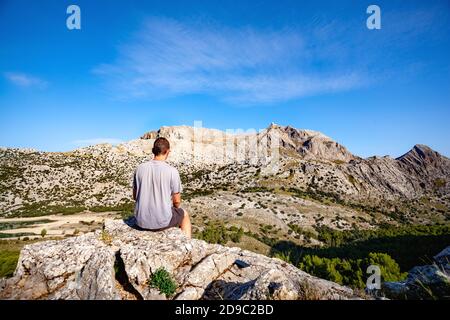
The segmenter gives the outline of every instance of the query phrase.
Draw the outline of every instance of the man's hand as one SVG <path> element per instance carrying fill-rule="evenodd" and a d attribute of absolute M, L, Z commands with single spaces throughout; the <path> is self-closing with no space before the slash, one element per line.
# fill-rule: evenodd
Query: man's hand
<path fill-rule="evenodd" d="M 176 208 L 179 208 L 181 204 L 181 195 L 180 193 L 176 193 L 172 195 L 173 206 Z"/>

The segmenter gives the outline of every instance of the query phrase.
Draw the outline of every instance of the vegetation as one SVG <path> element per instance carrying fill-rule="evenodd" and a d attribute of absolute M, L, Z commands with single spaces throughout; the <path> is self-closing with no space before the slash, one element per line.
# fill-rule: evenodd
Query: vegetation
<path fill-rule="evenodd" d="M 8 230 L 22 228 L 38 224 L 41 224 L 53 222 L 53 220 L 45 219 L 40 219 L 42 220 L 26 221 L 16 221 L 4 222 L 0 223 L 0 230 Z"/>
<path fill-rule="evenodd" d="M 244 193 L 248 193 L 265 192 L 271 192 L 274 190 L 261 186 L 257 186 L 253 187 L 249 187 L 242 190 L 240 190 Z"/>
<path fill-rule="evenodd" d="M 78 213 L 87 209 L 82 206 L 61 206 L 57 205 L 49 206 L 47 202 L 37 202 L 32 204 L 26 204 L 20 209 L 13 212 L 9 217 L 35 217 L 48 215 L 55 214 L 59 214 L 68 215 Z"/>
<path fill-rule="evenodd" d="M 365 288 L 367 276 L 366 271 L 369 265 L 375 265 L 380 266 L 382 281 L 398 281 L 403 279 L 406 277 L 406 273 L 402 273 L 397 263 L 389 255 L 381 253 L 370 253 L 368 257 L 363 259 L 322 258 L 314 255 L 307 255 L 303 257 L 298 266 L 301 269 L 313 275 L 336 282 L 337 283 L 355 288 Z"/>
<path fill-rule="evenodd" d="M 110 245 L 112 244 L 113 238 L 111 234 L 105 229 L 103 227 L 101 234 L 100 240 L 105 243 L 105 244 Z"/>
<path fill-rule="evenodd" d="M 194 234 L 197 239 L 203 240 L 209 243 L 218 244 L 222 244 L 222 245 L 226 244 L 230 240 L 235 243 L 239 243 L 244 233 L 242 228 L 238 228 L 233 226 L 226 228 L 222 221 L 208 221 L 205 227 L 201 231 Z"/>
<path fill-rule="evenodd" d="M 47 232 L 48 231 L 44 228 L 43 230 L 42 228 L 40 235 L 41 233 L 41 237 L 44 238 L 46 236 Z"/>
<path fill-rule="evenodd" d="M 36 234 L 32 233 L 0 233 L 0 239 L 12 238 L 16 238 L 26 236 L 33 236 Z"/>
<path fill-rule="evenodd" d="M 168 271 L 161 267 L 153 273 L 149 281 L 149 285 L 153 288 L 157 288 L 161 293 L 166 295 L 166 297 L 170 297 L 173 296 L 176 291 L 177 287 L 177 285 L 173 279 Z"/>
<path fill-rule="evenodd" d="M 279 241 L 272 245 L 271 255 L 287 261 L 312 274 L 332 281 L 357 288 L 363 288 L 365 284 L 367 266 L 372 264 L 377 265 L 381 268 L 383 281 L 400 281 L 412 267 L 431 263 L 431 257 L 441 250 L 445 244 L 450 242 L 450 225 L 411 225 L 399 227 L 385 227 L 374 230 L 337 231 L 326 227 L 317 227 L 317 239 L 324 242 L 327 246 L 319 248 L 310 248 L 301 246 L 289 241 Z"/>
<path fill-rule="evenodd" d="M 290 229 L 299 235 L 303 235 L 306 239 L 314 238 L 315 240 L 317 237 L 317 235 L 313 232 L 309 230 L 306 230 L 298 226 L 293 224 L 290 224 L 288 225 Z"/>
<path fill-rule="evenodd" d="M 16 268 L 17 263 L 19 258 L 20 252 L 19 250 L 1 250 L 0 253 L 0 278 L 7 277 L 11 277 L 13 274 Z"/>
<path fill-rule="evenodd" d="M 130 213 L 134 211 L 134 202 L 123 202 L 123 203 L 113 206 L 97 206 L 89 207 L 89 210 L 93 212 L 115 212 Z"/>
<path fill-rule="evenodd" d="M 324 242 L 330 248 L 337 248 L 333 250 L 341 256 L 361 257 L 366 255 L 370 252 L 383 252 L 388 254 L 394 258 L 400 265 L 404 269 L 409 269 L 416 265 L 430 263 L 430 257 L 442 250 L 443 244 L 450 242 L 450 224 L 445 225 L 413 225 L 396 227 L 388 226 L 374 230 L 362 230 L 338 231 L 325 227 L 317 228 L 319 240 Z M 410 245 L 414 242 L 414 246 Z"/>
<path fill-rule="evenodd" d="M 128 200 L 114 206 L 95 206 L 87 208 L 87 207 L 75 204 L 71 206 L 55 205 L 49 206 L 47 202 L 39 202 L 31 204 L 25 204 L 22 208 L 15 211 L 9 217 L 35 217 L 56 214 L 70 215 L 82 212 L 86 210 L 89 210 L 93 212 L 120 212 L 123 216 L 130 215 L 134 210 L 134 202 L 132 202 Z M 28 222 L 28 224 L 37 223 L 39 222 Z M 39 223 L 45 223 L 44 221 Z"/>
<path fill-rule="evenodd" d="M 195 190 L 183 193 L 183 199 L 188 200 L 192 199 L 197 197 L 206 196 L 213 194 L 215 192 L 212 190 L 206 189 L 204 190 Z"/>
<path fill-rule="evenodd" d="M 437 189 L 442 188 L 446 186 L 446 182 L 445 179 L 439 178 L 434 181 L 434 187 Z"/>

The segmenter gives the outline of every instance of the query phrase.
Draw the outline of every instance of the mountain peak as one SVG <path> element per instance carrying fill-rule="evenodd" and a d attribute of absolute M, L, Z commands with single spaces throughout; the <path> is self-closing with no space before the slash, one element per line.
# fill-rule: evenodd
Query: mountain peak
<path fill-rule="evenodd" d="M 398 158 L 397 159 L 397 160 L 404 161 L 408 161 L 422 162 L 425 160 L 431 160 L 441 158 L 443 158 L 443 156 L 428 146 L 423 144 L 416 144 L 412 149 L 403 155 Z"/>

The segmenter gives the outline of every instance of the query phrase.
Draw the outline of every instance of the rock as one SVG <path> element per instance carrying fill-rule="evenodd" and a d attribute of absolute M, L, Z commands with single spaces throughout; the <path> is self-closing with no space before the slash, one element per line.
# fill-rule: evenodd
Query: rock
<path fill-rule="evenodd" d="M 421 266 L 414 267 L 409 273 L 405 281 L 397 282 L 384 282 L 382 289 L 383 293 L 388 297 L 394 299 L 450 299 L 450 270 L 449 266 L 450 256 L 450 246 L 434 257 L 435 264 L 431 265 Z"/>
<path fill-rule="evenodd" d="M 356 297 L 352 290 L 334 283 L 314 277 L 282 261 L 244 250 L 216 245 L 193 239 L 187 239 L 180 230 L 175 228 L 155 233 L 134 229 L 133 220 L 125 222 L 121 220 L 106 220 L 103 230 L 59 241 L 47 241 L 25 246 L 21 252 L 17 268 L 13 277 L 0 283 L 0 299 L 168 299 L 155 288 L 150 288 L 149 281 L 152 274 L 161 267 L 170 273 L 177 285 L 177 289 L 173 299 L 278 299 L 282 300 L 299 299 L 351 299 Z"/>
<path fill-rule="evenodd" d="M 448 273 L 450 273 L 450 246 L 447 247 L 447 248 L 442 251 L 433 258 L 436 264 L 440 266 Z"/>

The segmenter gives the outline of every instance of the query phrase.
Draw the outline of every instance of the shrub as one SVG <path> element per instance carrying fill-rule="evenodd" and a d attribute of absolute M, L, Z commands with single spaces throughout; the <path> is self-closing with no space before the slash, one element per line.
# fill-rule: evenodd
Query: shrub
<path fill-rule="evenodd" d="M 197 235 L 198 238 L 205 241 L 209 243 L 218 244 L 226 244 L 229 239 L 227 233 L 226 229 L 223 223 L 214 224 L 213 222 L 209 222 L 207 226 Z"/>
<path fill-rule="evenodd" d="M 317 237 L 312 231 L 306 230 L 298 226 L 293 224 L 290 224 L 288 225 L 292 234 L 292 231 L 298 234 L 298 235 L 302 235 L 306 238 L 312 238 L 316 239 Z"/>
<path fill-rule="evenodd" d="M 368 257 L 364 259 L 352 259 L 330 258 L 325 258 L 314 255 L 307 255 L 303 257 L 299 265 L 299 268 L 315 276 L 335 282 L 339 284 L 362 289 L 367 285 L 365 281 L 368 275 L 366 274 L 367 266 L 374 265 L 380 266 L 382 281 L 398 281 L 402 280 L 406 277 L 406 273 L 402 273 L 398 264 L 389 255 L 382 253 L 370 253 Z"/>
<path fill-rule="evenodd" d="M 166 295 L 166 297 L 170 297 L 173 296 L 176 291 L 177 287 L 177 285 L 173 279 L 172 278 L 168 271 L 167 271 L 162 267 L 161 267 L 153 273 L 149 281 L 149 285 L 153 288 L 157 288 L 161 293 Z"/>
<path fill-rule="evenodd" d="M 244 232 L 242 228 L 233 227 L 233 226 L 227 229 L 224 224 L 220 221 L 210 221 L 201 232 L 195 234 L 196 238 L 203 240 L 209 243 L 220 244 L 224 245 L 230 240 L 236 243 L 239 243 Z"/>
<path fill-rule="evenodd" d="M 41 233 L 41 237 L 44 238 L 46 236 L 47 232 L 48 231 L 44 228 L 43 230 L 42 228 L 40 235 Z"/>
<path fill-rule="evenodd" d="M 244 229 L 240 228 L 234 231 L 235 232 L 230 233 L 230 239 L 235 243 L 239 243 L 241 240 L 243 234 L 243 230 Z"/>

